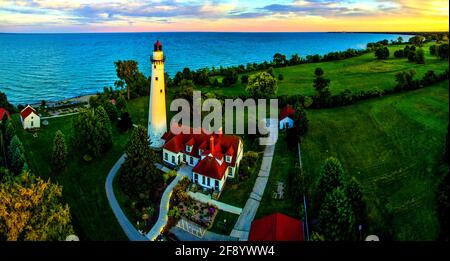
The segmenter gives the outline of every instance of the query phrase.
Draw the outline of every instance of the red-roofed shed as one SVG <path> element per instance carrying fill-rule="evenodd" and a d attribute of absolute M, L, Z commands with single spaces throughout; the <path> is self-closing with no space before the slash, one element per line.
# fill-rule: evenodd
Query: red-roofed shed
<path fill-rule="evenodd" d="M 4 108 L 0 108 L 0 121 L 2 120 L 5 114 L 7 115 L 8 119 L 11 119 L 9 112 L 5 109 Z"/>
<path fill-rule="evenodd" d="M 249 235 L 249 241 L 304 241 L 303 224 L 302 220 L 295 219 L 286 215 L 279 213 L 276 213 L 269 215 L 253 221 L 251 227 Z"/>

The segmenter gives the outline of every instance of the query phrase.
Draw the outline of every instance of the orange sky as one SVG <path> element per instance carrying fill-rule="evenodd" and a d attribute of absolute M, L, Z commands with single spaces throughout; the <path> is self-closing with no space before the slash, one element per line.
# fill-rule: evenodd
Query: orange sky
<path fill-rule="evenodd" d="M 257 1 L 243 0 L 213 0 L 209 1 L 187 0 L 156 0 L 152 1 L 136 0 L 98 0 L 94 1 L 84 0 L 0 0 L 0 32 L 119 32 L 132 31 L 136 32 L 153 31 L 269 31 L 449 31 L 448 1 L 436 0 L 411 1 L 399 0 L 336 1 L 332 0 L 283 0 L 275 1 L 261 0 Z"/>

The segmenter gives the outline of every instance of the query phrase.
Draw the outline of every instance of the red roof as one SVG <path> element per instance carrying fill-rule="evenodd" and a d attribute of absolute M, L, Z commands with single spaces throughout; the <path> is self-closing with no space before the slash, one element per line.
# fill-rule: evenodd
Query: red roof
<path fill-rule="evenodd" d="M 269 215 L 253 221 L 251 225 L 249 236 L 249 241 L 304 241 L 303 226 L 303 222 L 299 220 L 280 213 L 275 213 L 270 215 Z"/>
<path fill-rule="evenodd" d="M 161 42 L 158 40 L 157 41 L 155 44 L 155 46 L 162 46 Z"/>
<path fill-rule="evenodd" d="M 292 107 L 288 105 L 289 106 L 284 107 L 281 111 L 279 117 L 280 120 L 285 119 L 283 118 L 290 117 L 292 119 L 294 117 L 295 111 Z"/>
<path fill-rule="evenodd" d="M 5 109 L 4 108 L 0 108 L 0 121 L 2 120 L 5 114 L 6 114 L 8 119 L 11 119 L 9 112 Z"/>
<path fill-rule="evenodd" d="M 172 152 L 176 153 L 180 152 L 191 156 L 200 159 L 196 167 L 199 167 L 202 173 L 198 172 L 196 173 L 214 178 L 222 178 L 227 166 L 235 166 L 240 139 L 238 136 L 222 134 L 208 134 L 202 129 L 200 129 L 199 134 L 194 134 L 192 128 L 182 126 L 183 132 L 177 135 L 169 131 L 165 133 L 162 137 L 165 141 L 163 148 Z M 200 165 L 204 160 L 208 158 L 210 154 L 216 159 L 224 163 L 220 164 L 220 168 L 212 166 L 210 166 L 211 162 Z M 229 164 L 223 161 L 223 155 L 228 152 L 233 152 L 230 154 L 226 154 L 232 156 L 232 160 Z M 189 152 L 186 151 L 186 145 L 192 146 L 192 150 Z M 200 154 L 199 148 L 202 150 Z"/>
<path fill-rule="evenodd" d="M 205 158 L 200 161 L 199 162 L 193 169 L 192 171 L 201 175 L 206 176 L 207 176 L 214 179 L 221 180 L 225 174 L 227 168 L 227 164 L 224 163 L 220 164 L 219 163 L 215 157 L 207 156 Z"/>
<path fill-rule="evenodd" d="M 37 111 L 30 106 L 27 106 L 27 107 L 23 109 L 20 113 L 22 120 L 27 118 L 31 113 L 33 113 L 37 114 Z"/>

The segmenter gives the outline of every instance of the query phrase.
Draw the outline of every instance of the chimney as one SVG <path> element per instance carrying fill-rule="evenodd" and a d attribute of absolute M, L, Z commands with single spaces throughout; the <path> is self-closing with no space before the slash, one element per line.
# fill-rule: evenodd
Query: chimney
<path fill-rule="evenodd" d="M 214 137 L 212 134 L 210 137 L 210 153 L 213 154 L 214 152 Z"/>

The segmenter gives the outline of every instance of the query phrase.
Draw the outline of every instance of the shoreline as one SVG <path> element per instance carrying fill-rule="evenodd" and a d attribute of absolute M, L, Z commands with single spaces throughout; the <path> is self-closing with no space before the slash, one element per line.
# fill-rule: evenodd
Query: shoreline
<path fill-rule="evenodd" d="M 57 107 L 63 105 L 71 104 L 75 104 L 88 103 L 90 98 L 90 97 L 98 95 L 96 94 L 98 93 L 94 93 L 90 94 L 84 94 L 68 98 L 61 99 L 59 100 L 55 100 L 49 101 L 45 100 L 47 108 L 52 108 Z M 35 107 L 39 107 L 41 106 L 41 102 L 36 102 L 34 103 L 29 103 L 30 106 Z"/>

